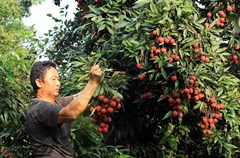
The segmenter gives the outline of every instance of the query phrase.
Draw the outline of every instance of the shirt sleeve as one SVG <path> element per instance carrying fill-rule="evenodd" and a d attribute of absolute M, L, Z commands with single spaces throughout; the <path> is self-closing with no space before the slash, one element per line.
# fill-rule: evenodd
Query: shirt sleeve
<path fill-rule="evenodd" d="M 57 124 L 57 120 L 59 112 L 63 107 L 58 105 L 54 105 L 50 103 L 46 102 L 39 102 L 37 106 L 36 104 L 34 109 L 33 107 L 32 113 L 33 117 L 37 123 L 38 123 L 44 126 L 51 127 L 56 126 Z"/>
<path fill-rule="evenodd" d="M 65 97 L 57 97 L 56 100 L 57 104 L 65 107 L 66 106 L 75 98 L 72 96 L 67 96 Z"/>

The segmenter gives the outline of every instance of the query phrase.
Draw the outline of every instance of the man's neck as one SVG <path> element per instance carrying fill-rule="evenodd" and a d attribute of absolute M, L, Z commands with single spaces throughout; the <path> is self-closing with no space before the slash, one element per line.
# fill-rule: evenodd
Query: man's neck
<path fill-rule="evenodd" d="M 47 102 L 49 102 L 53 104 L 55 103 L 55 97 L 50 97 L 40 93 L 40 95 L 38 92 L 37 97 L 37 98 Z"/>

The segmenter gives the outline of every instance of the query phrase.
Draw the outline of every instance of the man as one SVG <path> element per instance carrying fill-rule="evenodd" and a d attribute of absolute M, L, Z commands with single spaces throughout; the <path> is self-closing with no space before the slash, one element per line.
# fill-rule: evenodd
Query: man
<path fill-rule="evenodd" d="M 60 87 L 59 75 L 56 68 L 56 64 L 51 61 L 37 61 L 33 66 L 31 70 L 30 78 L 31 84 L 33 88 L 36 93 L 36 98 L 32 99 L 29 105 L 26 117 L 26 128 L 31 140 L 31 145 L 33 152 L 34 157 L 61 158 L 73 158 L 73 151 L 70 140 L 70 134 L 69 123 L 74 120 L 84 111 L 92 97 L 99 85 L 100 79 L 102 75 L 102 69 L 97 65 L 93 65 L 89 73 L 89 80 L 87 84 L 83 90 L 75 97 L 71 96 L 65 97 L 56 97 L 59 95 Z"/>

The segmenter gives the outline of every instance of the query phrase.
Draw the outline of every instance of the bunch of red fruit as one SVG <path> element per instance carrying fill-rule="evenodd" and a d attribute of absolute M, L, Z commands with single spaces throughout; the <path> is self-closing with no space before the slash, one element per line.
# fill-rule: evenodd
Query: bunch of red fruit
<path fill-rule="evenodd" d="M 197 82 L 197 77 L 195 75 L 191 75 L 190 77 L 189 75 L 188 82 L 187 86 L 183 89 L 182 88 L 179 92 L 183 98 L 185 98 L 189 100 L 192 98 L 196 101 L 200 100 L 205 98 L 205 94 L 200 92 L 202 91 L 199 88 L 199 84 Z"/>
<path fill-rule="evenodd" d="M 90 108 L 90 112 L 94 113 L 92 116 L 92 122 L 99 126 L 98 128 L 98 132 L 103 133 L 107 133 L 109 130 L 109 124 L 110 124 L 112 120 L 111 115 L 116 111 L 120 109 L 121 109 L 122 106 L 120 102 L 120 99 L 113 95 L 112 97 L 108 97 L 101 94 L 99 94 L 97 98 L 97 102 L 95 106 L 91 106 Z"/>
<path fill-rule="evenodd" d="M 225 108 L 224 107 L 223 104 L 219 103 L 220 104 L 217 104 L 214 98 L 209 98 L 204 102 L 206 102 L 208 107 L 206 107 L 211 109 L 210 111 L 207 115 L 206 117 L 206 115 L 202 117 L 202 121 L 200 125 L 201 130 L 202 128 L 202 133 L 205 135 L 211 135 L 213 130 L 215 129 L 215 125 L 219 120 L 220 119 L 221 119 L 223 115 L 221 115 L 223 114 L 219 111 Z M 202 112 L 205 114 L 206 114 L 206 112 Z"/>
<path fill-rule="evenodd" d="M 227 14 L 228 13 L 235 11 L 235 6 L 232 6 L 228 5 L 226 9 L 226 11 L 222 10 L 218 11 L 218 20 L 215 25 L 218 27 L 224 27 L 224 23 L 226 22 Z M 209 22 L 206 22 L 205 25 L 207 27 L 211 26 L 210 25 L 211 20 L 210 20 L 212 17 L 212 13 L 210 10 L 207 14 L 207 15 Z"/>
<path fill-rule="evenodd" d="M 168 101 L 168 107 L 172 108 L 173 112 L 172 110 L 172 117 L 176 117 L 181 118 L 183 117 L 183 108 L 181 104 L 181 99 L 179 97 L 179 93 L 175 92 L 176 93 L 173 93 L 172 97 L 169 97 L 167 101 Z"/>
<path fill-rule="evenodd" d="M 239 62 L 238 56 L 237 53 L 229 56 L 229 60 L 233 62 L 233 63 L 237 65 Z M 240 51 L 240 45 L 236 45 L 235 47 L 235 51 Z"/>
<path fill-rule="evenodd" d="M 153 30 L 152 35 L 153 39 L 154 37 L 155 43 L 155 44 L 151 46 L 152 53 L 151 51 L 150 56 L 152 58 L 158 58 L 159 53 L 165 54 L 167 51 L 167 45 L 171 45 L 170 46 L 175 44 L 175 39 L 171 37 L 170 38 L 166 37 L 162 37 L 157 34 L 157 30 Z"/>
<path fill-rule="evenodd" d="M 208 63 L 209 62 L 209 58 L 206 56 L 204 52 L 200 52 L 201 49 L 200 48 L 198 43 L 195 43 L 192 45 L 194 53 L 197 54 L 199 53 L 198 58 L 199 58 L 201 62 L 205 62 Z"/>

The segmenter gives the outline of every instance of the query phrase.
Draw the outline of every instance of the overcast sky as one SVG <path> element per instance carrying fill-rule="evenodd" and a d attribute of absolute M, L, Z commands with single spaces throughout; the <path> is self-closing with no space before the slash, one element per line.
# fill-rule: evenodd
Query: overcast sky
<path fill-rule="evenodd" d="M 73 16 L 73 12 L 75 12 L 75 10 L 77 3 L 75 0 L 63 0 L 61 1 L 61 5 L 60 7 L 55 5 L 54 6 L 53 0 L 45 0 L 45 2 L 41 2 L 43 3 L 37 5 L 33 5 L 30 9 L 31 14 L 33 14 L 30 17 L 23 19 L 24 23 L 28 26 L 33 26 L 34 24 L 34 27 L 37 31 L 37 36 L 43 36 L 44 33 L 49 32 L 47 31 L 53 27 L 54 27 L 55 23 L 51 18 L 46 15 L 47 14 L 49 13 L 53 15 L 53 17 L 56 17 L 64 19 L 64 17 L 61 17 L 59 12 L 61 7 L 64 7 L 68 4 L 69 4 L 69 6 L 68 11 L 69 11 L 67 19 L 68 18 L 72 18 Z"/>

